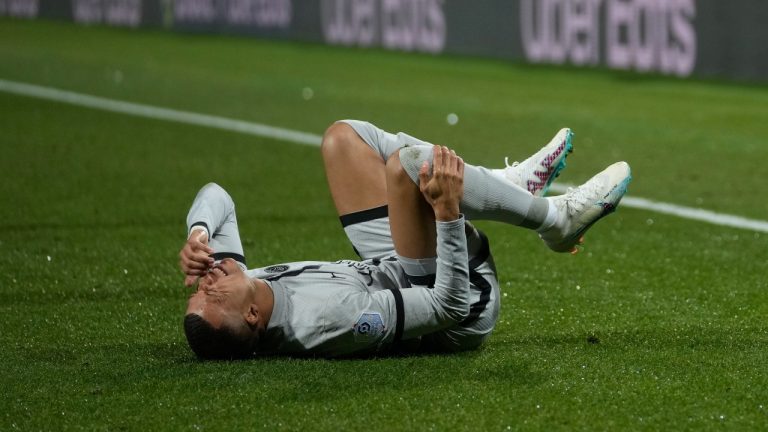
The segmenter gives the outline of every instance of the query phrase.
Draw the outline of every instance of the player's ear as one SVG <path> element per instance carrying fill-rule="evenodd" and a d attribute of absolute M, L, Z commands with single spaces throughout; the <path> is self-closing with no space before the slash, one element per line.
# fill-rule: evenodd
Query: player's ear
<path fill-rule="evenodd" d="M 251 303 L 246 314 L 245 319 L 249 326 L 254 327 L 258 324 L 261 318 L 258 308 L 257 304 Z"/>

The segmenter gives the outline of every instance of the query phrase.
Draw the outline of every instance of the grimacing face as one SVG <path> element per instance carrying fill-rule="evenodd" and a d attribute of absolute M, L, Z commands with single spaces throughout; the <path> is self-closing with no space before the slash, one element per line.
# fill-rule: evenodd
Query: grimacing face
<path fill-rule="evenodd" d="M 227 258 L 218 263 L 208 274 L 200 278 L 197 289 L 188 300 L 187 314 L 194 313 L 204 317 L 214 328 L 220 328 L 222 324 L 240 324 L 247 315 L 253 300 L 254 292 L 253 283 L 233 259 Z"/>

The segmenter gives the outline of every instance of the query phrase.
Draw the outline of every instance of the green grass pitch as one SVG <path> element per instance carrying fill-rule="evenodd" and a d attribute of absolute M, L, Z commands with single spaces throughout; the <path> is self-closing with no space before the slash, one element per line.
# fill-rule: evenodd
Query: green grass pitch
<path fill-rule="evenodd" d="M 0 93 L 0 367 L 0 430 L 363 430 L 575 430 L 763 430 L 768 424 L 768 281 L 768 235 L 711 225 L 634 209 L 622 209 L 589 231 L 585 250 L 575 257 L 551 254 L 531 232 L 491 223 L 480 224 L 491 239 L 503 292 L 501 317 L 495 333 L 481 350 L 456 355 L 335 361 L 284 359 L 215 363 L 196 362 L 184 340 L 181 324 L 187 294 L 176 261 L 185 234 L 184 217 L 197 188 L 210 180 L 222 184 L 235 197 L 247 255 L 252 265 L 309 259 L 354 258 L 335 215 L 316 148 L 208 129 L 126 116 Z M 634 169 L 631 195 L 761 219 L 768 215 L 765 162 L 768 158 L 768 91 L 766 87 L 525 66 L 471 58 L 436 57 L 222 37 L 78 27 L 66 24 L 0 20 L 0 77 L 106 97 L 254 121 L 320 134 L 335 118 L 360 118 L 454 147 L 470 162 L 493 166 L 524 157 L 544 143 L 563 125 L 575 129 L 575 150 L 561 179 L 576 184 L 615 160 L 628 160 Z M 460 116 L 455 127 L 445 123 L 448 112 Z M 315 93 L 309 101 L 301 97 L 305 86 Z"/>

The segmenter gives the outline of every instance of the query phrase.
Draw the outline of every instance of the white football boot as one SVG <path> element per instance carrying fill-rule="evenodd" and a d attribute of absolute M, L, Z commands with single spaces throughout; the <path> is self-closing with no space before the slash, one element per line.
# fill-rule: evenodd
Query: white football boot
<path fill-rule="evenodd" d="M 566 252 L 575 253 L 579 250 L 575 246 L 582 243 L 584 233 L 597 221 L 615 211 L 620 201 L 626 192 L 628 185 L 632 178 L 629 165 L 625 162 L 617 162 L 597 174 L 581 186 L 574 188 L 569 188 L 566 194 L 550 198 L 554 203 L 558 211 L 557 220 L 553 226 L 541 232 L 540 236 L 547 246 L 555 252 Z"/>
<path fill-rule="evenodd" d="M 515 162 L 510 166 L 506 157 L 505 160 L 506 168 L 503 169 L 503 173 L 506 178 L 536 196 L 544 196 L 554 180 L 566 166 L 566 156 L 573 151 L 572 137 L 574 133 L 568 128 L 562 128 L 551 141 L 536 153 L 522 162 Z"/>

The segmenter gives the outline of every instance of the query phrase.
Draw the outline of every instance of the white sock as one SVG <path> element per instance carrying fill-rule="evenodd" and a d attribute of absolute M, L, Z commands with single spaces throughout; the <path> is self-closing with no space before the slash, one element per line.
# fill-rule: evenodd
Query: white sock
<path fill-rule="evenodd" d="M 491 173 L 503 179 L 507 179 L 506 174 L 506 168 L 501 168 L 499 169 L 490 169 L 488 170 L 492 172 Z"/>
<path fill-rule="evenodd" d="M 549 211 L 549 204 L 546 198 L 534 197 L 531 193 L 486 168 L 465 164 L 464 187 L 464 196 L 461 203 L 461 210 L 469 220 L 492 220 L 533 229 L 541 227 L 546 221 L 546 217 Z M 432 162 L 432 146 L 424 146 L 416 145 L 400 149 L 400 163 L 414 182 L 419 183 L 418 174 L 424 160 Z"/>
<path fill-rule="evenodd" d="M 414 286 L 430 287 L 434 286 L 437 264 L 437 257 L 416 259 L 402 256 L 398 254 L 397 258 L 402 267 L 408 281 Z"/>
<path fill-rule="evenodd" d="M 558 217 L 558 210 L 552 199 L 546 199 L 549 205 L 547 213 L 543 223 L 540 227 L 535 230 L 541 232 L 545 231 L 549 229 L 554 226 L 557 221 Z"/>

